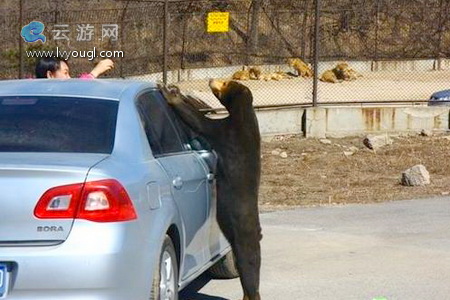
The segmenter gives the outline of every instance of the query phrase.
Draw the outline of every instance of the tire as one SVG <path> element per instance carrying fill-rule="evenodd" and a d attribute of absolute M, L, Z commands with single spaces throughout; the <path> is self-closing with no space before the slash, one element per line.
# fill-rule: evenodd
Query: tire
<path fill-rule="evenodd" d="M 174 246 L 172 242 L 170 237 L 166 235 L 165 239 L 162 246 L 158 265 L 157 266 L 157 271 L 155 274 L 152 285 L 152 289 L 150 297 L 150 300 L 178 300 L 178 266 L 177 257 Z"/>
<path fill-rule="evenodd" d="M 215 279 L 231 279 L 239 277 L 239 274 L 236 266 L 235 259 L 234 255 L 232 251 L 230 251 L 216 263 L 212 266 L 210 268 L 208 271 L 209 275 Z"/>

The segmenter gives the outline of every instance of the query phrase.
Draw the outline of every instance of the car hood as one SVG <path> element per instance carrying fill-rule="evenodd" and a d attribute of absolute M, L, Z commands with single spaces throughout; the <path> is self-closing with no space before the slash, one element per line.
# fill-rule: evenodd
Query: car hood
<path fill-rule="evenodd" d="M 58 186 L 84 182 L 90 169 L 99 162 L 109 156 L 108 154 L 46 153 L 0 153 L 0 245 L 24 245 L 29 244 L 56 243 L 65 240 L 69 234 L 73 223 L 73 219 L 39 219 L 34 216 L 34 208 L 41 197 L 48 189 Z"/>

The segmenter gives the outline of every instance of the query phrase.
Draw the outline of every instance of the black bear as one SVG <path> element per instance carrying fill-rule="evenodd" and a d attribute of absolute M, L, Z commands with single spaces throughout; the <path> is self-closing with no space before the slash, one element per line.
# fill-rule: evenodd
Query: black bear
<path fill-rule="evenodd" d="M 217 217 L 218 223 L 224 235 L 230 243 L 236 259 L 236 264 L 244 294 L 244 300 L 260 300 L 259 290 L 261 258 L 260 241 L 262 237 L 258 209 L 258 195 L 261 165 L 260 158 L 260 135 L 257 119 L 252 105 L 253 99 L 251 91 L 245 86 L 235 81 L 227 81 L 211 80 L 209 84 L 213 93 L 228 111 L 229 116 L 223 119 L 209 119 L 193 105 L 191 105 L 189 99 L 180 93 L 178 89 L 162 88 L 162 91 L 169 103 L 175 110 L 181 118 L 192 130 L 201 135 L 207 140 L 218 155 L 217 176 Z"/>

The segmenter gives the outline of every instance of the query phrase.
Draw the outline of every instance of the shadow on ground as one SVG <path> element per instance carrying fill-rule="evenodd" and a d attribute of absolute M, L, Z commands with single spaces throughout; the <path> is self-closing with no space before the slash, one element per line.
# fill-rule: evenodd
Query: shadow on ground
<path fill-rule="evenodd" d="M 203 294 L 198 292 L 200 290 L 212 280 L 212 278 L 206 274 L 203 274 L 185 288 L 182 291 L 179 296 L 179 300 L 228 300 L 230 299 L 226 298 L 210 295 Z"/>

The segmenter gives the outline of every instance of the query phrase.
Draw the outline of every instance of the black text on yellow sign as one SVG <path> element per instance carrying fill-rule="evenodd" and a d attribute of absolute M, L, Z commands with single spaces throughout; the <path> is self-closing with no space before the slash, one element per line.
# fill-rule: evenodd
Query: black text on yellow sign
<path fill-rule="evenodd" d="M 209 12 L 207 16 L 207 31 L 208 33 L 219 32 L 228 32 L 229 30 L 229 12 Z"/>

